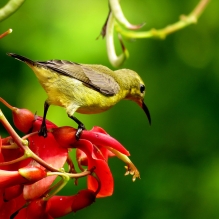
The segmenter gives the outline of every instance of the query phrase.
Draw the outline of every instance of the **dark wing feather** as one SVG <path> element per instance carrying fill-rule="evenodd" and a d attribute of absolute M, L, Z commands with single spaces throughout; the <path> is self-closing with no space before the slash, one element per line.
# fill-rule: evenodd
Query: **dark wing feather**
<path fill-rule="evenodd" d="M 84 70 L 83 71 L 89 79 L 90 81 L 90 85 L 92 85 L 99 89 L 100 92 L 110 96 L 117 94 L 119 92 L 120 88 L 118 84 L 114 79 L 113 77 L 107 74 L 102 73 L 98 71 L 94 70 L 90 67 L 86 66 L 82 66 L 80 67 Z"/>
<path fill-rule="evenodd" d="M 114 79 L 113 77 L 107 74 L 102 73 L 99 71 L 92 69 L 92 67 L 84 66 L 80 64 L 68 61 L 62 60 L 51 60 L 44 62 L 38 61 L 37 63 L 40 65 L 53 70 L 59 73 L 76 79 L 81 81 L 82 82 L 90 88 L 94 89 L 107 96 L 112 96 L 118 93 L 120 88 L 118 84 Z"/>

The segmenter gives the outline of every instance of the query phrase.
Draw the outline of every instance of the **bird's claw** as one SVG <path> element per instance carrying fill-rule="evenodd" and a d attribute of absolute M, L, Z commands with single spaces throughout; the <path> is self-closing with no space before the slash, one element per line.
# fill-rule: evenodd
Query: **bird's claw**
<path fill-rule="evenodd" d="M 82 124 L 80 125 L 79 125 L 75 135 L 76 137 L 77 142 L 80 138 L 82 131 L 85 130 L 85 126 Z"/>
<path fill-rule="evenodd" d="M 39 136 L 43 136 L 45 139 L 47 136 L 47 130 L 46 125 L 42 124 L 40 129 L 38 133 Z"/>

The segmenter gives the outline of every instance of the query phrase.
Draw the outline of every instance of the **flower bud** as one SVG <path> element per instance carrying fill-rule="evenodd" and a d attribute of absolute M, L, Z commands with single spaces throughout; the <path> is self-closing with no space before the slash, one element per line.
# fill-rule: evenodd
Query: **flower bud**
<path fill-rule="evenodd" d="M 18 130 L 19 130 L 24 133 L 28 133 L 31 129 L 34 121 L 35 119 L 35 115 L 30 111 L 26 109 L 20 109 L 13 107 L 13 109 L 12 111 L 14 124 Z"/>
<path fill-rule="evenodd" d="M 1 189 L 20 184 L 27 184 L 35 182 L 45 177 L 46 177 L 46 172 L 43 170 L 37 167 L 24 167 L 26 168 L 22 168 L 17 171 L 14 171 L 0 170 L 0 187 Z"/>
<path fill-rule="evenodd" d="M 1 102 L 7 107 L 11 110 L 12 110 L 13 118 L 14 123 L 17 129 L 18 129 L 24 133 L 28 133 L 32 127 L 32 123 L 33 124 L 35 118 L 34 114 L 30 111 L 26 109 L 20 109 L 12 106 L 8 103 L 2 98 L 0 96 L 0 102 Z"/>
<path fill-rule="evenodd" d="M 72 148 L 74 143 L 76 142 L 76 136 L 75 138 L 76 131 L 77 130 L 73 128 L 68 126 L 62 126 L 64 127 L 54 128 L 50 130 L 52 133 L 54 137 L 60 146 L 66 148 Z"/>
<path fill-rule="evenodd" d="M 35 167 L 30 167 L 26 166 L 28 167 L 20 168 L 18 171 L 21 176 L 23 176 L 23 177 L 31 182 L 35 182 L 47 176 L 47 175 L 46 171 L 41 168 Z"/>

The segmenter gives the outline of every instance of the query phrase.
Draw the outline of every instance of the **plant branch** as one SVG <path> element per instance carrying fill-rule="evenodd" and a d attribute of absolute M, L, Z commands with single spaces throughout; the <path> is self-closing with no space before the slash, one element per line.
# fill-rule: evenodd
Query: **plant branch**
<path fill-rule="evenodd" d="M 11 15 L 23 4 L 25 0 L 10 0 L 5 6 L 0 9 L 0 22 L 7 18 Z"/>
<path fill-rule="evenodd" d="M 188 15 L 187 16 L 185 15 L 180 16 L 180 20 L 177 22 L 173 24 L 166 26 L 165 28 L 159 29 L 158 30 L 153 28 L 151 30 L 147 31 L 142 31 L 138 32 L 126 30 L 123 28 L 117 23 L 115 27 L 116 27 L 117 32 L 118 32 L 122 35 L 128 38 L 156 38 L 165 39 L 167 35 L 168 35 L 179 30 L 184 28 L 189 25 L 197 23 L 198 18 L 200 17 L 203 12 L 210 1 L 211 0 L 200 0 L 200 1 L 193 11 Z"/>
<path fill-rule="evenodd" d="M 111 12 L 108 18 L 108 20 L 106 28 L 106 41 L 108 57 L 111 64 L 115 67 L 117 67 L 121 65 L 129 55 L 128 52 L 124 46 L 121 40 L 120 41 L 123 51 L 118 57 L 115 50 L 114 41 L 114 27 L 115 19 L 112 12 Z"/>

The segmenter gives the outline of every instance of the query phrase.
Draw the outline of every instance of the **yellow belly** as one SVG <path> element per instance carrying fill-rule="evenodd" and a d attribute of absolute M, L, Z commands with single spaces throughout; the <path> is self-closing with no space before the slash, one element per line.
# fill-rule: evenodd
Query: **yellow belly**
<path fill-rule="evenodd" d="M 42 70 L 38 68 L 33 68 L 34 71 L 39 81 L 47 93 L 49 98 L 47 100 L 48 104 L 60 106 L 66 108 L 68 114 L 73 115 L 75 111 L 85 114 L 93 114 L 102 112 L 107 110 L 117 103 L 119 101 L 125 97 L 125 93 L 119 93 L 113 96 L 106 96 L 97 91 L 94 90 L 86 86 L 80 81 L 76 79 L 65 76 L 55 72 L 53 72 L 47 69 Z"/>

